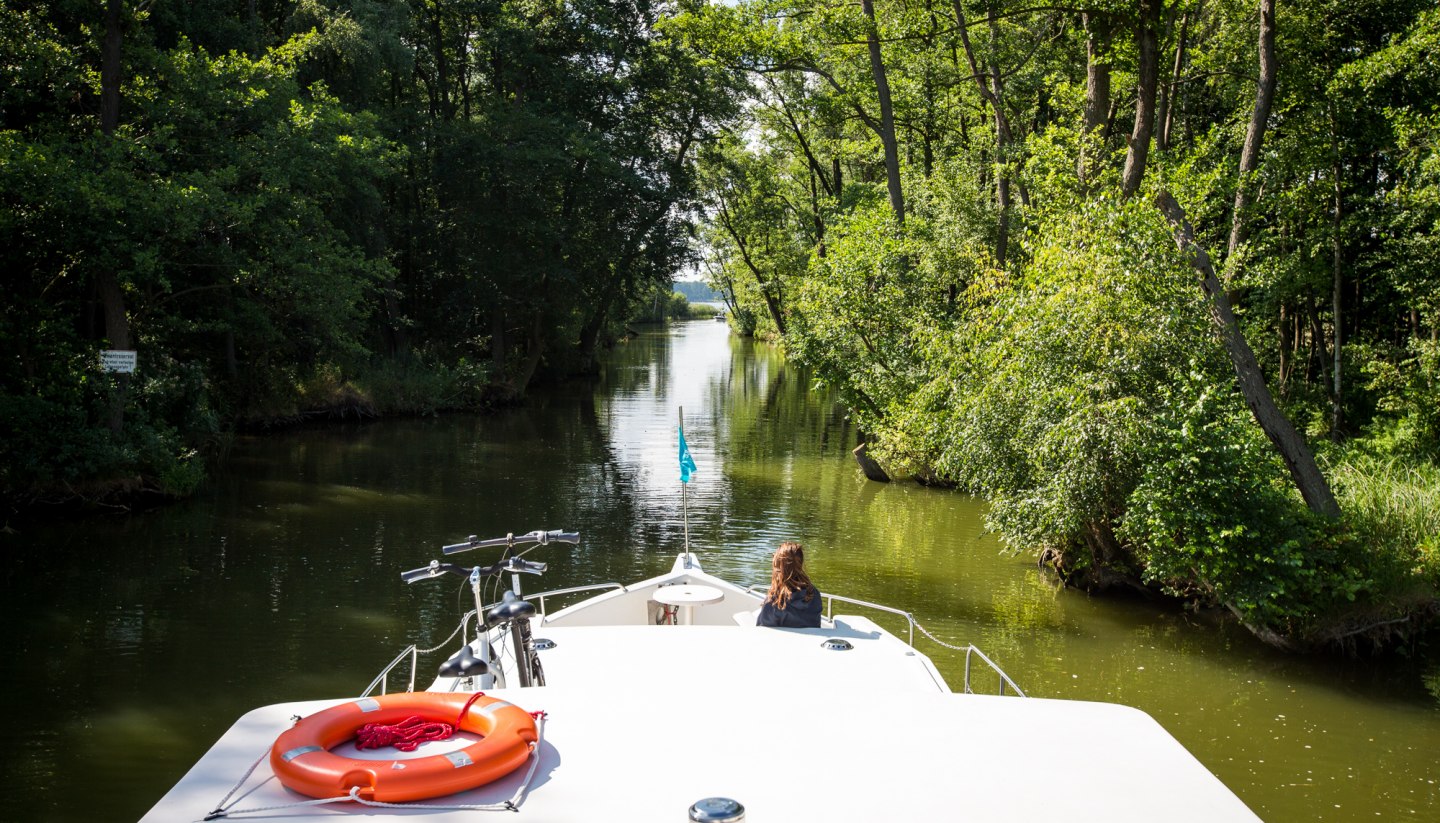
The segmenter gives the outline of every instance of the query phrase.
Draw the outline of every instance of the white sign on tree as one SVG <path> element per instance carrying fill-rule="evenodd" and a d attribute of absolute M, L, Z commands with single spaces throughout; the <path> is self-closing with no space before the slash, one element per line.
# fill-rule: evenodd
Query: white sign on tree
<path fill-rule="evenodd" d="M 138 361 L 137 352 L 133 350 L 101 350 L 100 355 L 100 364 L 102 371 L 118 373 L 133 373 L 136 369 Z"/>

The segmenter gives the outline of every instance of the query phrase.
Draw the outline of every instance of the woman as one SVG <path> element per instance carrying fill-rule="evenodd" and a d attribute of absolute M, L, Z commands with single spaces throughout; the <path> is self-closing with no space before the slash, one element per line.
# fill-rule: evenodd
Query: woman
<path fill-rule="evenodd" d="M 757 619 L 757 626 L 801 628 L 816 628 L 821 625 L 822 598 L 805 573 L 803 565 L 804 558 L 802 544 L 795 542 L 783 542 L 773 556 L 771 585 Z"/>

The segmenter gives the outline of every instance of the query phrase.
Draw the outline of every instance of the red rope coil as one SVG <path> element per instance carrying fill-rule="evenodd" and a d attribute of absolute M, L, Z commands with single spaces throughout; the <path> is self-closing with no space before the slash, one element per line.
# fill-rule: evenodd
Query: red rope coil
<path fill-rule="evenodd" d="M 414 751 L 421 743 L 448 739 L 453 736 L 470 707 L 484 692 L 476 692 L 465 704 L 454 724 L 439 721 L 427 720 L 417 715 L 412 716 L 396 724 L 367 724 L 356 731 L 356 748 L 362 750 L 392 746 L 402 752 Z"/>
<path fill-rule="evenodd" d="M 451 724 L 438 721 L 427 721 L 417 715 L 395 724 L 367 724 L 356 731 L 356 749 L 375 749 L 391 746 L 402 752 L 414 751 L 422 742 L 449 739 L 454 733 L 455 729 Z"/>

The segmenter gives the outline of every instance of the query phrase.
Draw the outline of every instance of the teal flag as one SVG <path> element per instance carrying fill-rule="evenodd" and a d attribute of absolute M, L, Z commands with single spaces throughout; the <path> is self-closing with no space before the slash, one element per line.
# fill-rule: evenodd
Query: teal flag
<path fill-rule="evenodd" d="M 696 470 L 696 465 L 686 442 L 682 427 L 679 431 L 679 455 L 680 477 L 682 483 L 688 483 L 692 475 Z"/>

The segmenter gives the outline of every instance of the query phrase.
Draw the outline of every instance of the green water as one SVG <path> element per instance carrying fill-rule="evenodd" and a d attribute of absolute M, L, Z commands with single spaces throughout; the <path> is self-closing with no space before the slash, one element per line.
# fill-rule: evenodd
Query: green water
<path fill-rule="evenodd" d="M 355 694 L 406 643 L 436 644 L 451 631 L 463 600 L 451 582 L 404 586 L 397 573 L 427 563 L 445 541 L 546 528 L 579 529 L 583 544 L 543 548 L 530 556 L 551 563 L 543 588 L 644 578 L 667 570 L 684 541 L 674 439 L 679 405 L 699 470 L 687 493 L 691 541 L 708 570 L 740 583 L 764 583 L 773 546 L 783 539 L 802 539 L 813 577 L 824 590 L 908 609 L 939 638 L 977 643 L 1032 696 L 1123 702 L 1149 712 L 1266 820 L 1440 820 L 1440 700 L 1440 663 L 1295 659 L 1269 651 L 1239 630 L 1141 602 L 1096 599 L 1054 588 L 1029 561 L 1004 554 L 982 527 L 983 504 L 952 492 L 864 482 L 848 453 L 855 436 L 843 413 L 767 347 L 731 338 L 722 323 L 694 322 L 645 335 L 614 353 L 601 382 L 561 387 L 507 413 L 310 430 L 240 440 L 205 493 L 184 503 L 134 517 L 87 519 L 0 536 L 6 556 L 2 692 L 8 743 L 0 757 L 0 821 L 134 820 L 144 813 L 242 712 L 267 703 Z M 916 640 L 956 688 L 964 660 L 928 641 Z M 1013 768 L 1034 772 L 1036 791 L 1045 791 L 1047 772 L 1068 767 L 1041 751 Z"/>

